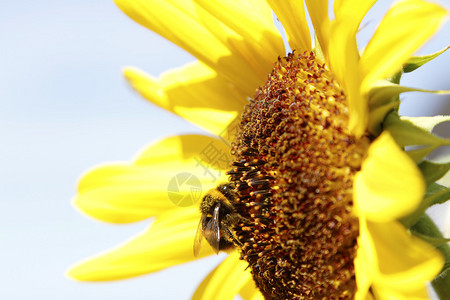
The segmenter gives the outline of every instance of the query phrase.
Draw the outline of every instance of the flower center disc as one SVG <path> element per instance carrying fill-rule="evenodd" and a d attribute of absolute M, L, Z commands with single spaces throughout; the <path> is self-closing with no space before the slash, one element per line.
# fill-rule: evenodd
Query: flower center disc
<path fill-rule="evenodd" d="M 242 259 L 248 260 L 255 283 L 267 299 L 350 299 L 354 297 L 356 287 L 353 261 L 356 254 L 358 230 L 358 220 L 352 213 L 352 193 L 353 177 L 359 169 L 368 145 L 367 138 L 356 139 L 348 133 L 348 109 L 344 93 L 339 86 L 328 69 L 316 59 L 313 53 L 296 54 L 292 53 L 278 61 L 264 86 L 260 88 L 243 113 L 239 131 L 232 152 L 236 159 L 229 173 L 231 182 L 235 184 L 239 197 L 236 207 L 245 220 L 235 228 L 241 247 Z"/>

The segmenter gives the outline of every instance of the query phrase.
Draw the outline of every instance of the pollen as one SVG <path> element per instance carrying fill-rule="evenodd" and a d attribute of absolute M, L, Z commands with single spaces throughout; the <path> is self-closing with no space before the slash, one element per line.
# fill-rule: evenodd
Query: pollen
<path fill-rule="evenodd" d="M 356 138 L 349 133 L 348 126 L 349 114 L 344 91 L 334 79 L 332 73 L 311 53 L 298 54 L 294 52 L 278 60 L 264 85 L 260 87 L 243 112 L 238 134 L 232 148 L 235 159 L 230 175 L 230 181 L 234 183 L 238 194 L 237 209 L 243 220 L 235 229 L 237 237 L 241 243 L 241 258 L 248 262 L 254 281 L 266 299 L 353 299 L 356 289 L 354 266 L 359 231 L 357 218 L 353 213 L 352 188 L 354 175 L 359 170 L 370 141 L 368 137 Z"/>

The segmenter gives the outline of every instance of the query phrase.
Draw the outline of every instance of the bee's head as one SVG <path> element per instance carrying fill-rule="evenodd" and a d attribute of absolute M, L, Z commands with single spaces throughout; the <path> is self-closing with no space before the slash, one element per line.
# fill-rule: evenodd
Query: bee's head
<path fill-rule="evenodd" d="M 220 184 L 217 188 L 217 190 L 223 194 L 229 201 L 233 202 L 236 197 L 235 187 L 234 184 L 230 183 L 223 183 L 225 184 Z"/>

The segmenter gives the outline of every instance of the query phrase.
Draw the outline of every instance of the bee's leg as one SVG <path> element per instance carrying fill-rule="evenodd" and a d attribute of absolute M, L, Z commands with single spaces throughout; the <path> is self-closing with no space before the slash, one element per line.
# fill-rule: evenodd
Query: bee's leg
<path fill-rule="evenodd" d="M 248 224 L 251 222 L 246 218 L 237 213 L 233 213 L 229 215 L 228 215 L 226 219 L 228 224 L 232 224 L 234 226 L 240 223 Z"/>
<path fill-rule="evenodd" d="M 235 246 L 241 246 L 243 245 L 238 239 L 233 229 L 239 220 L 240 216 L 237 214 L 231 214 L 226 216 L 224 220 L 222 220 L 221 224 L 221 228 L 223 232 L 223 239 L 228 241 L 228 243 L 232 244 Z"/>
<path fill-rule="evenodd" d="M 240 247 L 244 245 L 238 240 L 238 239 L 234 231 L 233 231 L 228 228 L 227 229 L 227 233 L 232 241 L 233 241 L 234 244 Z"/>
<path fill-rule="evenodd" d="M 235 235 L 236 234 L 232 234 L 232 238 L 234 243 L 236 244 L 234 245 L 237 245 L 241 247 L 244 245 L 239 241 Z"/>

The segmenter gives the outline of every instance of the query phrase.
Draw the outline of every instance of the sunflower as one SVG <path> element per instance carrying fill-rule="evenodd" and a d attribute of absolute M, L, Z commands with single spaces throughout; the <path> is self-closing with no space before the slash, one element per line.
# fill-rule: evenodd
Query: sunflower
<path fill-rule="evenodd" d="M 401 76 L 414 70 L 443 53 L 446 49 L 428 56 L 412 57 L 413 53 L 438 30 L 448 16 L 447 11 L 437 5 L 419 0 L 406 0 L 395 3 L 386 14 L 363 52 L 358 49 L 356 36 L 363 18 L 376 1 L 347 0 L 334 2 L 334 20 L 329 17 L 328 0 L 290 1 L 257 0 L 247 1 L 183 1 L 115 0 L 120 9 L 137 22 L 171 41 L 195 56 L 199 60 L 155 78 L 135 68 L 125 68 L 125 76 L 136 91 L 153 103 L 174 113 L 208 131 L 212 135 L 183 135 L 166 138 L 147 147 L 130 163 L 104 165 L 87 172 L 80 181 L 74 205 L 90 216 L 112 223 L 126 223 L 155 218 L 148 230 L 122 246 L 78 264 L 67 272 L 71 278 L 86 281 L 107 281 L 139 276 L 193 260 L 192 245 L 200 218 L 197 202 L 202 192 L 224 181 L 233 182 L 239 196 L 235 207 L 244 220 L 233 228 L 240 246 L 205 278 L 194 294 L 195 299 L 231 299 L 239 293 L 244 299 L 270 298 L 383 299 L 427 299 L 426 283 L 441 274 L 432 284 L 439 295 L 445 298 L 449 272 L 443 258 L 450 256 L 445 240 L 424 212 L 429 206 L 445 202 L 450 197 L 449 189 L 434 182 L 447 173 L 450 164 L 437 164 L 424 159 L 431 151 L 450 142 L 431 133 L 434 126 L 450 119 L 444 116 L 416 118 L 399 117 L 400 93 L 420 90 L 399 85 Z M 273 12 L 284 27 L 291 52 L 287 55 L 282 39 L 273 22 Z M 314 28 L 313 43 L 307 21 L 305 4 Z M 199 258 L 212 254 L 212 248 L 202 247 Z"/>

